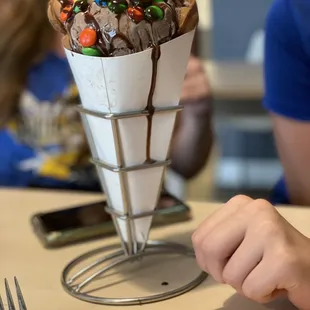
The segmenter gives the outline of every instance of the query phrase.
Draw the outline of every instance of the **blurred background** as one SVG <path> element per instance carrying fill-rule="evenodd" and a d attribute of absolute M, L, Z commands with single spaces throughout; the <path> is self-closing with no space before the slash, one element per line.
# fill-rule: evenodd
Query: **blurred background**
<path fill-rule="evenodd" d="M 213 123 L 215 142 L 209 162 L 196 178 L 186 181 L 170 169 L 164 185 L 168 191 L 184 200 L 206 200 L 225 201 L 236 194 L 241 193 L 266 199 L 281 174 L 281 167 L 276 153 L 270 120 L 261 103 L 264 92 L 262 72 L 262 66 L 264 55 L 264 22 L 272 0 L 197 0 L 200 14 L 200 19 L 195 46 L 195 52 L 203 61 L 203 65 L 209 81 L 211 94 L 213 101 Z M 21 97 L 19 110 L 9 128 L 0 132 L 0 186 L 36 187 L 75 190 L 99 191 L 100 187 L 94 168 L 89 163 L 89 153 L 78 114 L 74 108 L 79 102 L 79 96 L 70 73 L 70 69 L 64 57 L 60 34 L 53 33 L 55 38 L 46 42 L 42 39 L 46 55 L 37 62 L 26 57 L 16 56 L 25 59 L 24 69 L 20 70 L 19 64 L 11 53 L 6 53 L 12 63 L 1 67 L 2 79 L 9 84 L 11 80 L 19 82 L 14 87 L 2 85 L 1 91 L 5 94 L 7 89 L 13 90 L 12 103 L 17 100 L 27 74 L 29 74 L 26 91 Z M 53 37 L 46 15 L 37 14 L 42 20 L 33 19 L 27 15 L 23 20 L 34 20 L 34 25 L 28 29 L 22 38 L 27 38 L 26 42 L 19 42 L 25 49 L 21 54 L 34 55 L 33 47 L 38 35 L 31 29 L 49 29 L 48 35 L 40 35 L 43 39 Z M 31 6 L 36 6 L 36 0 L 28 2 L 30 15 L 33 10 Z M 11 42 L 11 36 L 4 31 L 1 36 Z M 185 154 L 187 149 L 182 147 L 176 154 Z M 21 82 L 19 77 L 22 70 L 25 76 Z M 10 50 L 6 44 L 2 44 L 5 51 Z M 184 168 L 187 164 L 183 161 L 180 166 Z M 195 140 L 192 135 L 186 140 Z M 196 154 L 195 148 L 189 148 Z M 47 11 L 44 5 L 41 10 Z M 3 18 L 3 25 L 7 24 Z"/>
<path fill-rule="evenodd" d="M 216 140 L 210 161 L 206 167 L 199 176 L 183 185 L 186 198 L 190 200 L 217 200 L 224 201 L 237 193 L 241 193 L 264 198 L 268 197 L 270 191 L 281 174 L 281 167 L 277 157 L 272 132 L 271 124 L 261 104 L 264 92 L 262 78 L 262 67 L 264 44 L 264 22 L 272 0 L 197 0 L 200 10 L 200 23 L 198 33 L 198 55 L 203 58 L 214 98 L 213 106 L 214 112 L 214 118 L 213 122 Z M 175 181 L 175 188 L 179 185 Z M 179 180 L 180 187 L 183 182 Z"/>

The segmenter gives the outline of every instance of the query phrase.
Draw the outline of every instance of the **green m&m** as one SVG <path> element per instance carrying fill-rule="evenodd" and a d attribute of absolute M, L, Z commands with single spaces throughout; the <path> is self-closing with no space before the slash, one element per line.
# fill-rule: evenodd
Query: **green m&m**
<path fill-rule="evenodd" d="M 160 7 L 155 5 L 151 5 L 145 9 L 145 15 L 148 20 L 153 21 L 162 20 L 164 17 L 164 12 Z"/>
<path fill-rule="evenodd" d="M 102 54 L 99 49 L 92 47 L 84 47 L 83 49 L 82 47 L 82 52 L 84 55 L 91 56 L 102 56 Z"/>
<path fill-rule="evenodd" d="M 111 11 L 116 14 L 120 14 L 124 12 L 128 7 L 128 4 L 126 0 L 113 0 L 108 3 L 108 7 L 110 10 Z"/>
<path fill-rule="evenodd" d="M 75 14 L 77 14 L 82 11 L 80 9 L 77 5 L 76 8 L 75 6 L 73 10 Z"/>
<path fill-rule="evenodd" d="M 89 5 L 88 1 L 86 0 L 77 0 L 79 1 L 75 1 L 73 10 L 76 14 L 80 12 L 84 12 L 88 9 Z"/>

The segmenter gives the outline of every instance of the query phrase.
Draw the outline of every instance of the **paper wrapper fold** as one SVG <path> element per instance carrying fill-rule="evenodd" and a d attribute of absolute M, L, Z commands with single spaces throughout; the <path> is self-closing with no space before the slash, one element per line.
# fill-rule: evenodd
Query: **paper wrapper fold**
<path fill-rule="evenodd" d="M 123 112 L 142 111 L 146 108 L 152 80 L 152 49 L 139 53 L 121 57 L 103 58 L 86 56 L 65 50 L 81 97 L 83 108 L 97 112 L 114 114 Z M 93 143 L 93 157 L 113 167 L 130 167 L 143 164 L 146 160 L 147 138 L 147 117 L 143 116 L 121 119 L 114 121 L 87 114 L 84 118 L 84 123 L 88 132 L 88 137 Z M 128 214 L 128 207 L 134 215 L 152 211 L 156 208 L 163 178 L 165 167 L 152 167 L 147 169 L 121 173 L 99 167 L 98 171 L 105 192 L 108 197 L 110 207 L 123 214 Z M 153 107 L 158 108 L 170 107 L 179 105 L 180 95 L 193 40 L 194 30 L 161 46 L 161 56 L 158 62 L 155 92 L 153 98 Z M 151 136 L 151 159 L 158 161 L 163 161 L 167 160 L 170 143 L 176 116 L 176 111 L 167 113 L 154 113 Z M 142 245 L 147 241 L 151 225 L 152 217 L 150 216 L 145 218 L 135 219 L 132 226 L 132 233 L 136 241 Z M 128 233 L 126 220 L 117 219 L 122 240 L 128 243 Z"/>

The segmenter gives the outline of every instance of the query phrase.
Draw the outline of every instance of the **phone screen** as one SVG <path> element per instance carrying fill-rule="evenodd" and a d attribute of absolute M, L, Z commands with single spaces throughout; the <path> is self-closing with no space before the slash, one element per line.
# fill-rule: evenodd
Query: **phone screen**
<path fill-rule="evenodd" d="M 105 211 L 106 203 L 105 201 L 99 201 L 99 202 L 72 208 L 44 214 L 39 215 L 40 220 L 43 226 L 46 233 L 58 231 L 72 230 L 77 229 L 82 227 L 86 227 L 99 225 L 104 223 L 112 221 L 110 214 Z M 180 201 L 173 197 L 165 194 L 161 196 L 157 209 L 166 209 L 174 206 L 180 204 Z"/>

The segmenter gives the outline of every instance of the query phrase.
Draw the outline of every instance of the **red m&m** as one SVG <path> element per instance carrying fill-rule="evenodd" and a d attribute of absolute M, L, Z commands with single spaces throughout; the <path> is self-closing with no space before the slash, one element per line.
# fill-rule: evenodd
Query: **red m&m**
<path fill-rule="evenodd" d="M 128 15 L 134 22 L 138 23 L 142 21 L 145 17 L 144 10 L 140 7 L 136 6 L 138 7 L 129 7 L 127 11 Z"/>
<path fill-rule="evenodd" d="M 97 41 L 97 34 L 95 30 L 91 28 L 85 28 L 80 34 L 79 41 L 80 39 L 80 44 L 84 47 L 90 47 L 95 45 Z"/>

